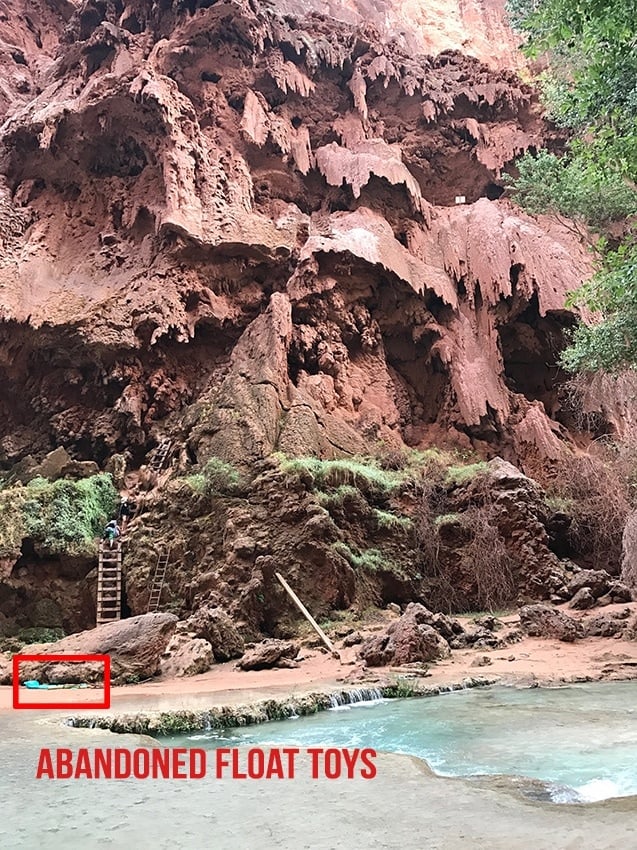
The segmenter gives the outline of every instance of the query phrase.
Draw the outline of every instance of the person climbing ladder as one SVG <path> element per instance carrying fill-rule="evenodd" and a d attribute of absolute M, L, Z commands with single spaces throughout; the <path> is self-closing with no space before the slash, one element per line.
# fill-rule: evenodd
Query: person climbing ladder
<path fill-rule="evenodd" d="M 118 517 L 121 524 L 121 534 L 124 535 L 129 520 L 134 510 L 134 506 L 126 495 L 122 495 L 120 504 Z"/>
<path fill-rule="evenodd" d="M 108 542 L 110 548 L 112 548 L 115 540 L 120 537 L 121 533 L 118 525 L 117 520 L 111 520 L 106 526 L 104 531 L 103 538 L 104 541 Z"/>

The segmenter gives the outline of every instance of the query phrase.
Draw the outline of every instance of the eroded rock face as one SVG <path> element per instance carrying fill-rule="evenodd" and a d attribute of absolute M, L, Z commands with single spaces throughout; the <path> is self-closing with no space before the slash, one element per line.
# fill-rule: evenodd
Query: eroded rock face
<path fill-rule="evenodd" d="M 106 654 L 111 656 L 111 680 L 113 684 L 123 684 L 152 677 L 159 672 L 161 656 L 165 652 L 177 623 L 177 616 L 167 613 L 150 613 L 111 623 L 103 624 L 91 630 L 72 635 L 50 644 L 34 644 L 29 647 L 29 654 Z M 104 668 L 100 663 L 99 668 L 87 665 L 85 670 L 80 669 L 82 665 L 52 662 L 48 663 L 26 663 L 20 666 L 21 681 L 32 679 L 50 683 L 61 683 L 83 681 L 95 681 Z"/>
<path fill-rule="evenodd" d="M 479 506 L 483 512 L 476 520 L 479 527 L 488 521 L 496 532 L 502 545 L 500 572 L 494 579 L 502 587 L 508 581 L 511 586 L 509 600 L 522 602 L 548 598 L 563 590 L 566 598 L 570 598 L 566 585 L 569 579 L 565 567 L 552 550 L 549 529 L 550 514 L 542 487 L 509 462 L 497 457 L 487 463 L 480 474 L 453 489 L 448 496 L 449 521 L 440 526 L 441 536 L 440 557 L 448 567 L 448 580 L 452 583 L 459 610 L 469 610 L 478 603 L 478 607 L 484 607 L 485 600 L 479 601 L 480 568 L 486 573 L 494 567 L 491 563 L 477 565 L 475 560 L 461 558 L 462 554 L 476 529 L 469 529 L 464 519 L 473 508 Z"/>
<path fill-rule="evenodd" d="M 545 604 L 526 605 L 520 609 L 520 623 L 523 630 L 529 635 L 533 637 L 555 638 L 565 642 L 572 642 L 585 635 L 581 625 L 577 621 L 565 614 Z"/>
<path fill-rule="evenodd" d="M 632 512 L 627 518 L 622 538 L 621 580 L 634 591 L 637 590 L 637 512 Z"/>
<path fill-rule="evenodd" d="M 217 456 L 257 476 L 249 505 L 218 503 L 213 512 L 173 490 L 151 499 L 145 520 L 156 539 L 165 531 L 174 552 L 168 583 L 181 613 L 219 605 L 254 639 L 263 633 L 287 635 L 273 570 L 283 565 L 316 614 L 352 605 L 366 582 L 334 548 L 342 533 L 325 510 L 267 468 L 270 455 L 333 457 L 368 452 L 382 442 L 402 448 L 447 444 L 519 464 L 558 457 L 572 443 L 556 393 L 561 376 L 552 366 L 575 317 L 565 297 L 590 274 L 590 257 L 568 229 L 553 221 L 524 215 L 503 194 L 502 174 L 520 152 L 556 140 L 542 118 L 535 92 L 512 71 L 520 62 L 500 1 L 419 0 L 302 2 L 169 0 L 161 2 L 16 2 L 0 24 L 0 212 L 0 470 L 24 463 L 31 472 L 61 445 L 73 460 L 60 471 L 79 477 L 93 461 L 112 471 L 118 487 L 125 487 L 125 461 L 136 470 L 160 434 L 173 437 L 183 471 Z M 524 567 L 515 577 L 523 600 L 564 593 L 568 578 L 552 551 L 541 496 L 517 469 L 492 466 L 498 528 Z M 372 603 L 428 598 L 407 534 L 380 541 L 406 569 L 381 571 L 371 583 Z M 82 586 L 64 613 L 68 581 L 43 598 L 48 624 L 83 629 L 93 617 L 94 578 L 85 563 Z M 127 603 L 133 612 L 147 609 L 148 546 L 131 538 L 126 557 Z M 239 656 L 243 642 L 221 619 L 194 629 L 220 661 Z M 19 602 L 30 577 L 10 576 L 9 629 L 22 625 Z M 478 594 L 475 576 L 460 569 L 458 609 Z M 604 418 L 617 419 L 613 394 L 602 390 Z M 358 539 L 369 538 L 372 512 L 369 508 Z M 149 491 L 156 481 L 146 468 L 138 482 Z"/>
<path fill-rule="evenodd" d="M 1 359 L 0 456 L 7 463 L 63 445 L 75 458 L 101 461 L 126 448 L 139 457 L 160 422 L 180 411 L 184 418 L 170 420 L 200 462 L 213 454 L 250 463 L 278 449 L 293 454 L 356 452 L 380 437 L 417 445 L 440 436 L 506 449 L 510 458 L 557 456 L 568 437 L 551 417 L 559 414 L 544 362 L 573 321 L 563 299 L 589 272 L 589 258 L 568 230 L 548 221 L 529 219 L 500 197 L 502 168 L 521 151 L 547 138 L 533 92 L 502 64 L 516 65 L 501 8 L 445 4 L 444 26 L 431 4 L 392 2 L 381 12 L 364 0 L 314 8 L 291 0 L 284 5 L 234 0 L 228 4 L 139 4 L 56 4 L 54 12 L 37 3 L 47 39 L 37 57 L 31 34 L 21 33 L 26 82 L 11 78 L 12 91 L 25 90 L 10 104 L 2 133 L 0 351 L 11 349 L 12 357 Z M 471 56 L 442 51 L 461 44 Z M 11 20 L 15 44 L 20 18 Z"/>

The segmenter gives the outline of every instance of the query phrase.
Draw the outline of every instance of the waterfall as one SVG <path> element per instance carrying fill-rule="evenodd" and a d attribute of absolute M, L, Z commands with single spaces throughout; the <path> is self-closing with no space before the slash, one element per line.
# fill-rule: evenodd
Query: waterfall
<path fill-rule="evenodd" d="M 377 688 L 355 688 L 350 690 L 337 692 L 330 694 L 330 710 L 343 708 L 355 704 L 375 702 L 379 702 L 383 700 L 383 696 L 381 690 Z"/>

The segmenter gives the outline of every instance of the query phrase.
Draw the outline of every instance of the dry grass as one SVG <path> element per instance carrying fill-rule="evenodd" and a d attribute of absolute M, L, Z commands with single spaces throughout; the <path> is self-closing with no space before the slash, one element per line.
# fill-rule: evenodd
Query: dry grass
<path fill-rule="evenodd" d="M 468 509 L 462 516 L 462 524 L 471 535 L 469 543 L 462 550 L 461 562 L 464 572 L 471 576 L 475 584 L 472 598 L 479 610 L 492 611 L 502 607 L 516 598 L 516 584 L 514 576 L 515 564 L 498 529 L 496 512 L 492 503 L 481 506 Z"/>
<path fill-rule="evenodd" d="M 622 536 L 627 517 L 633 509 L 635 497 L 635 479 L 637 472 L 637 455 L 634 448 L 626 444 L 602 443 L 598 442 L 591 451 L 554 462 L 551 467 L 537 476 L 550 498 L 557 498 L 569 505 L 568 513 L 574 518 L 569 533 L 570 543 L 574 553 L 591 560 L 593 565 L 609 569 L 611 573 L 616 573 L 621 559 Z"/>
<path fill-rule="evenodd" d="M 445 490 L 432 482 L 421 482 L 421 495 L 414 520 L 417 546 L 430 586 L 429 604 L 433 609 L 457 612 L 468 609 L 495 610 L 513 601 L 516 595 L 515 564 L 499 531 L 497 522 L 498 510 L 493 501 L 488 483 L 485 479 L 485 486 L 477 489 L 478 502 L 461 513 L 452 514 L 454 524 L 458 526 L 456 552 L 444 551 L 440 534 L 441 526 L 439 519 L 447 515 L 448 502 Z"/>

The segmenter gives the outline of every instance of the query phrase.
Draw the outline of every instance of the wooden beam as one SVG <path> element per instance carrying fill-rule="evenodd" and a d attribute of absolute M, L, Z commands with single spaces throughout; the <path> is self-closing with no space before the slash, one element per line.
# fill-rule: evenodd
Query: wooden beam
<path fill-rule="evenodd" d="M 340 655 L 335 649 L 333 644 L 317 623 L 298 597 L 291 588 L 284 578 L 277 571 L 276 577 L 295 604 L 319 636 L 334 658 L 340 659 Z"/>

